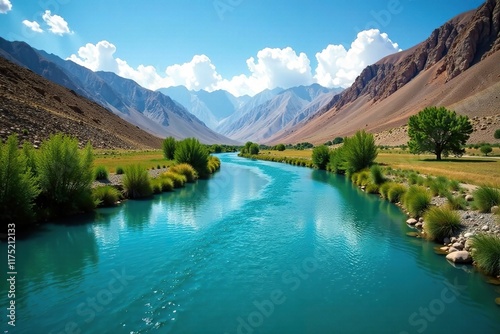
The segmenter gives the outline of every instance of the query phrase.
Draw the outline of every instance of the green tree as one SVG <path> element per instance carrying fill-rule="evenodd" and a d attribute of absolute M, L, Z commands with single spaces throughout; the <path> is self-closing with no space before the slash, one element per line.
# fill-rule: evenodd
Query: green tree
<path fill-rule="evenodd" d="M 215 153 L 221 153 L 222 151 L 222 146 L 218 144 L 213 144 L 211 147 L 211 151 Z"/>
<path fill-rule="evenodd" d="M 490 153 L 491 153 L 493 149 L 492 149 L 491 145 L 485 144 L 480 147 L 480 151 L 486 156 Z"/>
<path fill-rule="evenodd" d="M 334 145 L 338 144 L 343 143 L 344 139 L 341 137 L 336 137 L 332 142 L 333 146 Z"/>
<path fill-rule="evenodd" d="M 328 147 L 324 145 L 321 145 L 314 148 L 312 154 L 312 160 L 314 164 L 318 169 L 322 169 L 322 170 L 326 169 L 327 164 L 328 165 L 330 157 L 330 152 Z"/>
<path fill-rule="evenodd" d="M 500 129 L 497 129 L 494 133 L 494 138 L 496 139 L 500 139 Z"/>
<path fill-rule="evenodd" d="M 164 157 L 168 160 L 173 160 L 175 156 L 175 154 L 177 142 L 174 137 L 168 137 L 163 141 L 162 146 Z"/>
<path fill-rule="evenodd" d="M 74 138 L 61 134 L 57 134 L 51 136 L 48 140 L 42 143 L 39 154 L 37 156 L 37 170 L 41 191 L 39 201 L 43 209 L 47 209 L 49 216 L 57 216 L 80 211 L 87 211 L 94 208 L 94 202 L 92 198 L 91 186 L 94 179 L 93 170 L 93 154 L 91 145 L 88 143 L 83 151 L 79 151 L 78 146 L 78 141 Z"/>
<path fill-rule="evenodd" d="M 0 220 L 4 224 L 9 224 L 14 223 L 20 225 L 31 222 L 34 217 L 33 207 L 34 201 L 39 192 L 37 181 L 27 163 L 27 158 L 18 148 L 18 140 L 16 135 L 10 135 L 5 144 L 0 141 Z"/>
<path fill-rule="evenodd" d="M 208 166 L 208 161 L 209 155 L 208 151 L 205 146 L 200 143 L 196 138 L 188 138 L 178 142 L 176 147 L 175 154 L 175 160 L 179 163 L 186 163 L 192 166 L 197 172 L 200 178 L 205 178 L 209 175 Z"/>
<path fill-rule="evenodd" d="M 260 150 L 259 147 L 259 145 L 255 143 L 253 143 L 249 148 L 249 154 L 254 155 L 258 155 Z"/>
<path fill-rule="evenodd" d="M 280 151 L 284 151 L 286 149 L 285 145 L 281 143 L 282 144 L 278 144 L 276 147 L 276 150 Z"/>
<path fill-rule="evenodd" d="M 436 154 L 436 160 L 441 160 L 442 154 L 447 155 L 450 153 L 459 154 L 463 154 L 464 150 L 460 147 L 465 144 L 473 130 L 472 126 L 467 116 L 459 116 L 453 111 L 448 110 L 443 107 L 427 107 L 421 111 L 416 115 L 410 117 L 408 125 L 409 127 L 408 134 L 410 138 L 408 144 L 411 153 L 416 154 L 427 152 Z"/>
<path fill-rule="evenodd" d="M 345 163 L 345 170 L 350 173 L 359 171 L 372 165 L 378 154 L 377 147 L 373 135 L 362 130 L 357 132 L 354 136 L 345 139 L 341 152 Z"/>

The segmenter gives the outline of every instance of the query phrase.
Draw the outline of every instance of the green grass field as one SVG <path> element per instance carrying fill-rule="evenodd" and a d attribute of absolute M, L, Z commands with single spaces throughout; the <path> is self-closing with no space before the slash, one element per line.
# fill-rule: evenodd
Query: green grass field
<path fill-rule="evenodd" d="M 444 176 L 465 183 L 477 185 L 481 185 L 485 184 L 497 187 L 500 186 L 500 159 L 497 157 L 474 157 L 448 158 L 441 161 L 436 161 L 435 156 L 429 155 L 413 155 L 400 150 L 393 149 L 380 151 L 376 160 L 377 163 L 396 169 L 413 170 L 423 174 L 427 174 L 435 176 Z M 283 151 L 261 151 L 261 155 L 272 155 L 280 157 L 290 157 L 311 159 L 312 150 L 287 150 Z M 499 153 L 497 148 L 493 153 Z M 467 154 L 471 154 L 468 150 Z"/>
<path fill-rule="evenodd" d="M 116 151 L 118 150 L 111 151 L 107 150 L 105 151 L 94 151 L 95 155 L 94 166 L 105 166 L 111 173 L 115 173 L 117 167 L 122 167 L 124 168 L 130 165 L 136 164 L 140 164 L 146 168 L 150 169 L 154 167 L 155 169 L 159 164 L 160 167 L 173 165 L 174 162 L 165 159 L 161 150 L 147 151 Z"/>

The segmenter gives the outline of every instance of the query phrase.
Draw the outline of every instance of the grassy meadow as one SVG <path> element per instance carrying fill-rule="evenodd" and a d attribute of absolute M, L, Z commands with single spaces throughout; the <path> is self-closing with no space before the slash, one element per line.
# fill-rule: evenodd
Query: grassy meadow
<path fill-rule="evenodd" d="M 416 171 L 422 174 L 437 176 L 443 176 L 465 183 L 477 185 L 489 185 L 498 187 L 500 184 L 500 148 L 494 148 L 494 151 L 488 157 L 480 156 L 467 156 L 460 158 L 448 157 L 437 162 L 434 155 L 413 155 L 399 149 L 392 149 L 380 150 L 376 162 L 384 166 L 395 169 L 410 170 Z M 292 150 L 288 149 L 284 151 L 274 151 L 264 150 L 259 154 L 280 157 L 300 158 L 311 159 L 312 150 Z M 466 155 L 478 154 L 479 151 L 474 149 L 467 149 Z"/>
<path fill-rule="evenodd" d="M 165 159 L 162 150 L 134 151 L 122 151 L 112 150 L 114 151 L 106 150 L 94 150 L 95 155 L 94 166 L 105 166 L 109 172 L 114 173 L 116 172 L 117 167 L 125 168 L 131 165 L 140 164 L 144 167 L 149 169 L 154 168 L 166 166 L 166 167 L 174 165 L 174 162 Z"/>

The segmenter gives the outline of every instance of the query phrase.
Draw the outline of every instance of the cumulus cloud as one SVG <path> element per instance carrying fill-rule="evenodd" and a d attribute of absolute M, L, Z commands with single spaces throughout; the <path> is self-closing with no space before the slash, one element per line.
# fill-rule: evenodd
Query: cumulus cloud
<path fill-rule="evenodd" d="M 80 48 L 77 53 L 67 58 L 94 71 L 109 71 L 114 72 L 120 76 L 134 80 L 143 87 L 154 90 L 165 87 L 182 85 L 191 90 L 202 90 L 212 91 L 218 89 L 223 89 L 237 96 L 248 94 L 252 96 L 266 89 L 272 89 L 277 87 L 286 88 L 301 85 L 309 85 L 315 82 L 327 87 L 348 87 L 366 66 L 372 64 L 387 55 L 400 51 L 397 43 L 393 43 L 386 34 L 374 29 L 360 32 L 347 51 L 342 45 L 329 45 L 323 50 L 316 54 L 317 65 L 314 76 L 308 56 L 304 53 L 298 53 L 289 47 L 283 48 L 268 48 L 258 51 L 256 58 L 252 57 L 248 58 L 246 62 L 248 73 L 235 76 L 231 78 L 223 78 L 218 72 L 215 65 L 207 55 L 195 55 L 191 60 L 181 64 L 175 64 L 167 67 L 164 73 L 158 72 L 154 66 L 140 65 L 136 68 L 131 67 L 125 60 L 115 57 L 117 49 L 112 43 L 104 40 L 94 45 L 90 43 Z"/>
<path fill-rule="evenodd" d="M 315 79 L 320 84 L 327 87 L 346 87 L 350 86 L 365 67 L 374 63 L 384 57 L 391 54 L 401 51 L 397 43 L 392 42 L 386 33 L 382 33 L 376 29 L 371 29 L 358 33 L 356 40 L 352 43 L 350 49 L 346 50 L 342 45 L 331 45 L 315 55 L 319 65 L 316 69 Z"/>
<path fill-rule="evenodd" d="M 43 13 L 42 18 L 49 27 L 49 31 L 53 33 L 61 36 L 65 34 L 71 34 L 72 32 L 69 28 L 69 26 L 65 19 L 60 16 L 56 14 L 52 15 L 50 10 L 46 10 L 44 14 Z"/>
<path fill-rule="evenodd" d="M 8 0 L 0 0 L 0 13 L 5 14 L 12 9 L 12 5 L 10 1 Z"/>
<path fill-rule="evenodd" d="M 22 23 L 27 27 L 33 31 L 35 32 L 42 33 L 43 31 L 43 30 L 40 26 L 38 22 L 34 21 L 23 20 Z"/>

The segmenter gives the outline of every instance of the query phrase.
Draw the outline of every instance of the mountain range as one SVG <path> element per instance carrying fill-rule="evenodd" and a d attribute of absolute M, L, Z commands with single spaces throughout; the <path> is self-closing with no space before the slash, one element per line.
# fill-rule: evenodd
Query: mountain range
<path fill-rule="evenodd" d="M 469 142 L 493 141 L 493 133 L 500 125 L 500 0 L 487 0 L 476 10 L 461 14 L 433 31 L 429 38 L 410 49 L 388 56 L 365 68 L 350 87 L 344 90 L 326 88 L 317 84 L 281 89 L 265 90 L 253 97 L 247 96 L 236 97 L 225 91 L 190 91 L 181 86 L 152 91 L 110 72 L 94 72 L 72 62 L 33 48 L 23 42 L 10 42 L 0 38 L 0 56 L 4 58 L 1 63 L 0 82 L 4 84 L 2 94 L 7 110 L 16 110 L 26 125 L 28 115 L 35 118 L 30 126 L 33 130 L 38 129 L 35 125 L 52 117 L 65 119 L 50 121 L 44 131 L 51 132 L 50 125 L 57 129 L 60 122 L 70 122 L 68 129 L 76 130 L 73 121 L 89 127 L 105 148 L 117 145 L 119 140 L 126 142 L 125 146 L 139 147 L 159 145 L 160 139 L 169 136 L 177 138 L 196 137 L 205 143 L 236 144 L 251 141 L 267 144 L 309 142 L 320 144 L 338 137 L 348 136 L 360 129 L 375 133 L 378 144 L 392 145 L 405 143 L 408 139 L 406 125 L 408 118 L 427 106 L 445 106 L 471 118 L 475 130 Z M 15 123 L 15 117 L 6 115 L 0 119 L 1 127 L 19 129 L 21 125 Z M 109 131 L 113 140 L 107 142 L 99 131 Z M 142 140 L 136 140 L 122 133 L 130 130 Z M 22 117 L 23 106 L 29 113 Z M 42 109 L 49 114 L 41 118 Z M 110 125 L 117 121 L 117 130 Z M 29 81 L 36 82 L 30 88 Z"/>
<path fill-rule="evenodd" d="M 444 106 L 472 118 L 475 130 L 471 137 L 471 142 L 487 141 L 492 143 L 494 130 L 500 127 L 500 0 L 488 0 L 476 10 L 458 16 L 433 31 L 428 39 L 408 50 L 391 55 L 365 68 L 350 87 L 333 98 L 310 118 L 289 129 L 278 132 L 268 140 L 268 143 L 309 141 L 315 143 L 322 143 L 335 137 L 350 135 L 360 128 L 378 134 L 377 141 L 383 144 L 401 144 L 407 141 L 405 124 L 410 116 L 427 106 Z"/>

